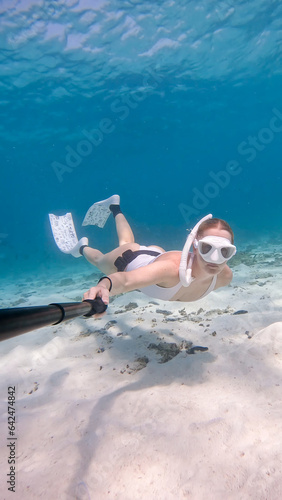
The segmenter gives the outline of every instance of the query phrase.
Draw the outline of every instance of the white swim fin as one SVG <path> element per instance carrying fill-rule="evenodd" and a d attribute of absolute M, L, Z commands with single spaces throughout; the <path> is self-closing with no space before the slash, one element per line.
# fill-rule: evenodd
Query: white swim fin
<path fill-rule="evenodd" d="M 82 256 L 79 251 L 82 245 L 88 245 L 88 238 L 84 237 L 78 240 L 71 213 L 67 213 L 62 216 L 57 216 L 53 214 L 49 214 L 49 218 L 54 239 L 58 247 L 63 253 L 70 254 L 77 258 Z"/>
<path fill-rule="evenodd" d="M 103 228 L 111 213 L 110 208 L 109 210 L 110 205 L 120 205 L 120 195 L 114 195 L 109 198 L 95 203 L 89 208 L 86 214 L 82 224 L 83 226 L 90 225 L 96 225 L 101 228 Z"/>

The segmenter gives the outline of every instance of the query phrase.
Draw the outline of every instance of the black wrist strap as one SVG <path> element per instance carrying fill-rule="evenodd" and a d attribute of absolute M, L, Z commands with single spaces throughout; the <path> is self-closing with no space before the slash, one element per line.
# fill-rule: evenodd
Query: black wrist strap
<path fill-rule="evenodd" d="M 107 308 L 107 306 L 102 300 L 100 297 L 97 297 L 93 300 L 89 299 L 85 299 L 84 302 L 86 302 L 90 303 L 92 307 L 89 313 L 85 314 L 84 317 L 89 317 L 96 314 L 100 314 L 104 312 Z"/>
<path fill-rule="evenodd" d="M 99 284 L 102 280 L 107 279 L 109 280 L 110 284 L 109 292 L 111 291 L 112 287 L 112 282 L 111 278 L 108 277 L 108 276 L 104 276 L 100 278 L 97 284 Z"/>

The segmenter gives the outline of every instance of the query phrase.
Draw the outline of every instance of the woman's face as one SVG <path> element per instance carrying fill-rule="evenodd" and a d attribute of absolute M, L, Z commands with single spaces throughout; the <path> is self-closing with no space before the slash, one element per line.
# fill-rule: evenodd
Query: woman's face
<path fill-rule="evenodd" d="M 195 254 L 196 252 L 197 258 L 197 263 L 198 261 L 200 267 L 206 272 L 211 275 L 215 275 L 220 273 L 226 264 L 226 261 L 221 264 L 209 263 L 204 260 L 201 256 L 198 250 L 199 249 L 194 249 Z M 215 228 L 210 228 L 205 230 L 198 239 L 201 239 L 207 236 L 216 236 L 228 239 L 231 243 L 231 235 L 227 230 L 214 227 Z"/>

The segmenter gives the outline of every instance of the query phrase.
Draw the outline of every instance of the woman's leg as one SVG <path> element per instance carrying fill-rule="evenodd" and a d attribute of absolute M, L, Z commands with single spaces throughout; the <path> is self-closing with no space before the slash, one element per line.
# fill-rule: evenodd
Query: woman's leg
<path fill-rule="evenodd" d="M 134 243 L 135 239 L 131 228 L 123 213 L 119 212 L 115 217 L 116 228 L 119 241 L 119 246 L 121 246 L 128 243 Z"/>
<path fill-rule="evenodd" d="M 110 208 L 112 212 L 115 219 L 116 227 L 119 243 L 119 247 L 108 253 L 104 254 L 97 249 L 93 249 L 87 246 L 83 250 L 83 254 L 88 261 L 95 266 L 104 273 L 109 274 L 117 271 L 114 265 L 115 260 L 125 251 L 129 249 L 134 250 L 139 250 L 139 245 L 134 242 L 134 236 L 131 228 L 128 222 L 123 214 L 120 210 L 119 205 L 111 205 Z"/>
<path fill-rule="evenodd" d="M 110 252 L 103 255 L 99 250 L 93 249 L 87 246 L 83 248 L 83 256 L 92 264 L 96 266 L 99 270 L 105 274 L 110 274 L 118 271 L 114 265 L 115 260 L 120 256 L 121 256 L 123 252 L 130 249 L 131 251 L 139 250 L 140 245 L 136 243 L 128 243 L 118 247 Z"/>

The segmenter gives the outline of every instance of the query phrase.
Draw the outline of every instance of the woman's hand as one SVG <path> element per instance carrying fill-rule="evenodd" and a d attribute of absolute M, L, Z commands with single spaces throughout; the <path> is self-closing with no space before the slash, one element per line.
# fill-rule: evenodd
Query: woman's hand
<path fill-rule="evenodd" d="M 85 292 L 83 296 L 83 300 L 88 299 L 94 300 L 95 298 L 100 297 L 106 306 L 107 305 L 109 304 L 109 290 L 104 286 L 99 284 L 96 286 L 91 288 L 86 292 Z M 106 312 L 99 314 L 95 314 L 95 318 L 99 318 L 105 315 L 107 313 Z"/>
<path fill-rule="evenodd" d="M 83 297 L 84 301 L 85 299 L 89 299 L 93 300 L 97 297 L 100 297 L 105 304 L 108 305 L 109 303 L 109 291 L 105 286 L 101 285 L 97 285 L 97 286 L 91 288 L 86 292 L 84 293 Z"/>

